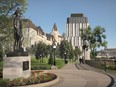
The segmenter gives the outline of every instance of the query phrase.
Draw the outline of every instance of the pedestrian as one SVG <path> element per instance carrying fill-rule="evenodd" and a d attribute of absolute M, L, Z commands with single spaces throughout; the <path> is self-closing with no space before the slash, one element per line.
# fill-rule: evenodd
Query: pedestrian
<path fill-rule="evenodd" d="M 84 60 L 82 56 L 82 64 L 84 64 Z"/>
<path fill-rule="evenodd" d="M 82 62 L 82 57 L 80 55 L 79 61 L 81 65 Z"/>

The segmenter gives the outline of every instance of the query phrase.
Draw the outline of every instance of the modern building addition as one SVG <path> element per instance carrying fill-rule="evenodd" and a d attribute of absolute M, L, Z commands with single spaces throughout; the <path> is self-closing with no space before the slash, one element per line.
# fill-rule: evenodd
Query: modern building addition
<path fill-rule="evenodd" d="M 67 17 L 66 28 L 66 41 L 67 39 L 69 43 L 70 42 L 72 45 L 74 50 L 76 46 L 77 47 L 82 51 L 83 42 L 81 38 L 82 30 L 83 29 L 87 29 L 89 25 L 88 20 L 88 18 L 87 17 L 83 17 L 85 16 L 81 13 L 77 14 L 71 14 L 71 16 L 69 17 Z M 86 55 L 89 55 L 87 53 L 86 51 Z"/>

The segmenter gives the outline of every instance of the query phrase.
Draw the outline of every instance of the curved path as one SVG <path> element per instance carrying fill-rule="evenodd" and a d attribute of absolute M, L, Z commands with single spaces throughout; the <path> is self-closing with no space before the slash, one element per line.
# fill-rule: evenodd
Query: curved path
<path fill-rule="evenodd" d="M 86 70 L 78 70 L 75 66 L 75 64 L 68 64 L 65 66 L 60 70 L 50 70 L 47 72 L 51 72 L 56 74 L 60 77 L 60 81 L 57 83 L 51 86 L 48 87 L 106 87 L 110 84 L 111 80 L 109 76 L 108 78 L 108 76 L 97 72 Z"/>

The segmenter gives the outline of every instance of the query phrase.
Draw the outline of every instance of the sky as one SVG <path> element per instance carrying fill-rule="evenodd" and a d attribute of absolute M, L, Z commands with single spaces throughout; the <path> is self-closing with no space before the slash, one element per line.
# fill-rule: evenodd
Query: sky
<path fill-rule="evenodd" d="M 51 32 L 53 27 L 54 23 L 56 23 L 58 30 L 61 35 L 64 33 L 65 33 L 66 25 L 66 21 L 67 17 L 70 17 L 70 14 L 75 13 L 83 13 L 85 17 L 88 17 L 88 19 L 90 26 L 92 29 L 96 27 L 96 26 L 100 26 L 104 28 L 105 28 L 106 32 L 105 33 L 107 37 L 106 39 L 108 42 L 108 48 L 116 48 L 116 14 L 116 0 L 27 0 L 27 9 L 25 13 L 24 14 L 25 18 L 29 19 L 37 26 L 41 26 L 44 32 L 49 33 Z"/>

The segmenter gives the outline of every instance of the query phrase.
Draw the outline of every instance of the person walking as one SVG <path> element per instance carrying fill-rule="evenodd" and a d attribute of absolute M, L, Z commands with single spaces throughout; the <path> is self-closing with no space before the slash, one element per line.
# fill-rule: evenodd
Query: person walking
<path fill-rule="evenodd" d="M 81 65 L 82 62 L 82 57 L 80 55 L 79 61 Z"/>

